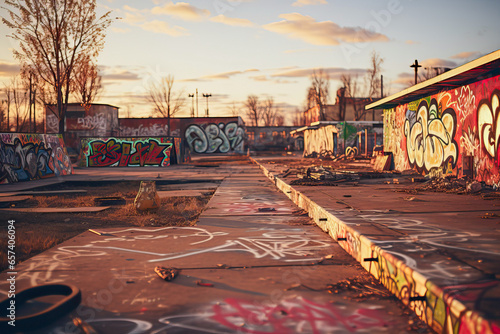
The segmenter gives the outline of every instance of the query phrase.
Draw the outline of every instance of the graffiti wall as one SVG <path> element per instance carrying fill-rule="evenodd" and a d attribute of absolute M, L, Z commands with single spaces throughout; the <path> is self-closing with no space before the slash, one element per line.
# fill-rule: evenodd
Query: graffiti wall
<path fill-rule="evenodd" d="M 353 156 L 366 153 L 371 154 L 374 146 L 382 144 L 383 136 L 383 132 L 382 123 L 378 122 L 366 122 L 360 121 L 358 122 L 335 122 L 335 124 L 323 126 L 320 125 L 317 129 L 307 129 L 304 133 L 304 156 L 312 156 L 316 155 L 323 156 L 336 156 L 344 154 L 347 156 Z"/>
<path fill-rule="evenodd" d="M 191 153 L 209 154 L 218 153 L 244 153 L 245 135 L 245 129 L 242 121 L 240 117 L 213 117 L 209 118 L 171 118 L 171 136 L 180 136 L 183 140 L 185 144 L 184 153 L 188 148 Z M 168 120 L 165 118 L 127 118 L 125 119 L 120 119 L 120 135 L 124 137 L 129 136 L 165 136 L 168 132 Z"/>
<path fill-rule="evenodd" d="M 33 180 L 63 175 L 67 175 L 72 173 L 72 166 L 61 135 L 28 134 L 6 133 L 0 133 L 0 183 L 9 183 Z"/>
<path fill-rule="evenodd" d="M 119 120 L 120 136 L 125 137 L 147 137 L 168 136 L 168 122 L 167 118 L 120 118 Z M 181 136 L 181 119 L 175 118 L 171 118 L 170 122 L 171 130 L 170 136 L 179 137 Z"/>
<path fill-rule="evenodd" d="M 180 142 L 171 137 L 137 137 L 121 138 L 112 137 L 110 138 L 84 138 L 81 143 L 82 149 L 82 160 L 87 167 L 135 167 L 154 166 L 163 167 L 177 163 L 177 152 L 175 148 L 176 143 Z"/>
<path fill-rule="evenodd" d="M 478 181 L 483 181 L 491 185 L 500 186 L 499 161 L 500 123 L 500 75 L 451 90 L 445 91 L 405 104 L 384 111 L 384 149 L 393 153 L 396 170 L 414 169 L 423 174 L 436 173 L 440 175 L 453 175 L 459 177 L 466 175 L 471 175 Z"/>
<path fill-rule="evenodd" d="M 245 130 L 243 125 L 239 118 L 223 118 L 219 119 L 215 118 L 199 118 L 193 120 L 192 124 L 186 124 L 185 130 L 183 131 L 185 140 L 191 151 L 195 153 L 244 153 L 244 148 Z"/>
<path fill-rule="evenodd" d="M 312 155 L 315 153 L 322 155 L 326 153 L 333 154 L 336 149 L 338 133 L 336 127 L 332 125 L 328 125 L 317 129 L 311 129 L 305 130 L 304 135 L 304 156 Z"/>

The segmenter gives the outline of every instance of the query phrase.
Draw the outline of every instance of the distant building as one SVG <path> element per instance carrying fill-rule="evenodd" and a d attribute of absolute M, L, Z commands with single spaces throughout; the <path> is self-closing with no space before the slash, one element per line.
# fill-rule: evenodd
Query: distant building
<path fill-rule="evenodd" d="M 445 176 L 449 175 L 459 177 L 467 176 L 500 188 L 500 50 L 496 51 L 390 96 L 368 105 L 366 110 L 383 109 L 384 121 L 384 150 L 391 153 L 393 157 L 393 167 L 399 171 L 413 169 L 425 175 L 429 174 Z"/>
<path fill-rule="evenodd" d="M 345 90 L 342 88 L 337 91 L 335 104 L 322 106 L 316 105 L 304 112 L 305 126 L 293 131 L 291 135 L 298 136 L 303 136 L 304 142 L 304 156 L 338 156 L 343 154 L 348 156 L 365 155 L 370 155 L 376 145 L 382 144 L 382 110 L 365 110 L 366 105 L 375 101 L 377 99 L 365 98 L 352 98 L 344 96 Z"/>
<path fill-rule="evenodd" d="M 304 146 L 302 136 L 297 136 L 295 137 L 291 135 L 292 131 L 300 128 L 296 126 L 258 126 L 260 127 L 250 126 L 246 127 L 247 133 L 247 145 L 250 150 L 257 151 L 282 151 L 289 150 L 302 151 Z"/>
<path fill-rule="evenodd" d="M 324 105 L 321 107 L 317 104 L 304 112 L 305 125 L 309 125 L 316 122 L 323 121 L 382 121 L 382 110 L 377 110 L 375 109 L 367 111 L 365 110 L 365 106 L 376 101 L 378 99 L 368 98 L 353 98 L 344 96 L 345 92 L 344 88 L 340 88 L 337 92 L 335 104 L 329 105 Z M 361 115 L 356 120 L 356 114 Z"/>

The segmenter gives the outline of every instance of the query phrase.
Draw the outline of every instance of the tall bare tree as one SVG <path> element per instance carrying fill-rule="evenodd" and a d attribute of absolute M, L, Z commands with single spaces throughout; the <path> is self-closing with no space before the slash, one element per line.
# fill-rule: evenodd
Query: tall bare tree
<path fill-rule="evenodd" d="M 0 103 L 0 132 L 2 132 L 7 131 L 6 126 L 6 113 L 7 109 L 6 104 L 6 100 L 1 100 Z"/>
<path fill-rule="evenodd" d="M 262 117 L 262 107 L 260 103 L 259 98 L 255 95 L 248 95 L 246 103 L 245 101 L 246 114 L 247 118 L 251 121 L 252 126 L 258 126 L 259 122 Z"/>
<path fill-rule="evenodd" d="M 22 85 L 18 77 L 13 77 L 8 88 L 5 92 L 9 95 L 8 99 L 10 102 L 9 108 L 10 110 L 10 114 L 9 116 L 14 118 L 15 122 L 15 132 L 25 132 L 28 130 L 27 123 L 27 115 L 28 107 L 27 94 L 26 90 Z"/>
<path fill-rule="evenodd" d="M 262 117 L 264 124 L 264 126 L 275 126 L 276 124 L 276 120 L 279 115 L 278 110 L 275 105 L 274 103 L 274 99 L 272 97 L 268 97 L 264 102 L 262 109 Z"/>
<path fill-rule="evenodd" d="M 89 57 L 85 57 L 81 62 L 76 65 L 76 71 L 75 78 L 72 83 L 75 98 L 76 98 L 88 113 L 91 105 L 102 91 L 103 88 L 101 83 L 102 79 L 98 72 L 97 64 Z"/>
<path fill-rule="evenodd" d="M 294 112 L 294 117 L 292 122 L 293 124 L 293 126 L 304 126 L 306 121 L 305 122 L 304 112 L 302 111 L 298 108 L 296 108 Z"/>
<path fill-rule="evenodd" d="M 170 136 L 171 128 L 171 117 L 180 111 L 181 111 L 185 103 L 184 92 L 173 93 L 174 78 L 173 74 L 166 77 L 162 78 L 160 82 L 151 84 L 148 89 L 148 101 L 154 104 L 154 114 L 167 118 L 168 126 L 168 136 Z"/>
<path fill-rule="evenodd" d="M 14 55 L 20 62 L 22 67 L 31 67 L 39 78 L 44 81 L 54 90 L 57 106 L 57 116 L 59 120 L 59 132 L 64 134 L 64 121 L 77 65 L 86 57 L 95 58 L 103 48 L 106 28 L 111 24 L 110 11 L 99 17 L 96 13 L 97 0 L 4 0 L 7 7 L 1 6 L 8 13 L 8 18 L 2 18 L 3 23 L 13 31 L 11 37 L 18 42 L 18 46 L 14 51 Z"/>
<path fill-rule="evenodd" d="M 4 103 L 5 107 L 5 125 L 4 127 L 7 132 L 11 132 L 11 125 L 10 121 L 11 115 L 10 113 L 12 105 L 12 89 L 10 84 L 4 84 L 4 89 L 3 89 L 5 96 L 5 100 L 1 101 Z"/>
<path fill-rule="evenodd" d="M 341 81 L 343 85 L 342 98 L 342 104 L 346 105 L 344 98 L 349 98 L 354 112 L 354 120 L 357 121 L 361 120 L 366 114 L 364 104 L 359 102 L 359 98 L 362 97 L 368 99 L 372 99 L 380 95 L 381 83 L 380 76 L 383 59 L 375 51 L 371 53 L 370 66 L 368 69 L 364 78 L 364 84 L 360 84 L 357 76 L 351 77 L 351 75 L 341 75 Z"/>
<path fill-rule="evenodd" d="M 308 107 L 312 107 L 315 105 L 317 105 L 319 109 L 319 120 L 322 121 L 326 120 L 325 107 L 329 100 L 329 95 L 330 79 L 328 74 L 322 69 L 314 70 L 310 78 L 311 82 L 311 86 L 308 90 L 308 97 L 307 95 L 308 103 Z M 311 101 L 315 104 L 311 106 L 309 101 Z"/>
<path fill-rule="evenodd" d="M 351 74 L 346 75 L 342 74 L 340 79 L 343 85 L 342 90 L 343 96 L 342 94 L 341 106 L 343 106 L 343 120 L 345 120 L 345 115 L 347 107 L 346 99 L 349 98 L 352 107 L 354 111 L 354 115 L 356 122 L 361 117 L 360 115 L 362 112 L 360 105 L 356 102 L 359 97 L 359 90 L 360 90 L 357 76 L 351 77 Z"/>
<path fill-rule="evenodd" d="M 367 72 L 365 78 L 365 83 L 367 90 L 365 97 L 370 98 L 380 97 L 381 82 L 380 75 L 381 71 L 381 67 L 384 61 L 377 52 L 373 51 L 371 55 L 370 62 L 370 67 Z"/>

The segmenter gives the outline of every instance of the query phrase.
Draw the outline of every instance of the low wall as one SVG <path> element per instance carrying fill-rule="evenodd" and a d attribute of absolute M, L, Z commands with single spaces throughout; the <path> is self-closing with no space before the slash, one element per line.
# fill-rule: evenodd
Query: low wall
<path fill-rule="evenodd" d="M 61 135 L 31 134 L 9 133 L 0 133 L 0 184 L 34 180 L 63 175 L 67 175 L 72 173 L 72 166 L 63 140 Z"/>
<path fill-rule="evenodd" d="M 135 167 L 154 166 L 163 167 L 179 163 L 183 160 L 181 139 L 172 137 L 104 137 L 100 138 L 81 138 L 82 155 L 81 165 L 88 167 Z"/>

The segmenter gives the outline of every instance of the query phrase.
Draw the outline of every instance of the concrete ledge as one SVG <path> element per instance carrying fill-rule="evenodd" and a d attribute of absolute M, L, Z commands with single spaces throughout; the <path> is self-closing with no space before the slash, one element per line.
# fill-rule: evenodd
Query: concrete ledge
<path fill-rule="evenodd" d="M 279 178 L 250 156 L 251 161 L 256 164 L 271 181 L 300 208 L 307 211 L 309 215 L 323 231 L 327 233 L 349 254 L 354 258 L 370 273 L 377 279 L 393 294 L 412 310 L 436 332 L 445 333 L 500 333 L 500 328 L 497 323 L 487 320 L 480 313 L 468 308 L 461 302 L 454 297 L 454 291 L 446 291 L 442 288 L 417 271 L 411 268 L 393 255 L 377 246 L 374 242 L 359 232 L 349 224 L 343 221 Z"/>

